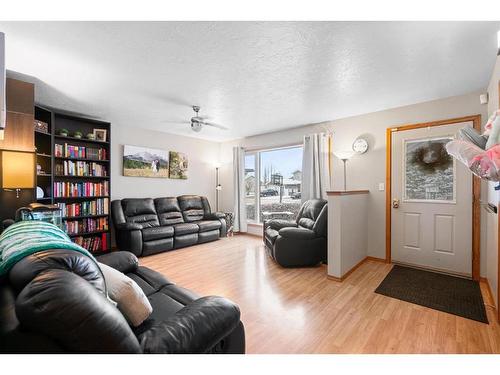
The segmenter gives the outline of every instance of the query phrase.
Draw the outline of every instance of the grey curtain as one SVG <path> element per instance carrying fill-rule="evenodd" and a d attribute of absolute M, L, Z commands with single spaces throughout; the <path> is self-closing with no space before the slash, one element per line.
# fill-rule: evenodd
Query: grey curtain
<path fill-rule="evenodd" d="M 317 133 L 304 136 L 302 170 L 302 189 L 301 196 L 302 202 L 312 199 L 326 199 L 327 192 L 331 187 L 331 135 L 323 133 Z"/>
<path fill-rule="evenodd" d="M 244 164 L 244 149 L 240 147 L 233 147 L 233 175 L 234 197 L 234 232 L 247 232 L 246 207 L 245 201 L 244 178 L 245 167 Z"/>

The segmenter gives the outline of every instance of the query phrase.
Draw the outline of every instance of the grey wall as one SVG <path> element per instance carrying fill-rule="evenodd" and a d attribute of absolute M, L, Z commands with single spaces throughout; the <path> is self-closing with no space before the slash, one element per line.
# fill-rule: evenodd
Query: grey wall
<path fill-rule="evenodd" d="M 118 123 L 112 123 L 112 199 L 143 197 L 156 197 L 175 196 L 185 194 L 193 194 L 204 195 L 208 197 L 212 206 L 215 206 L 215 167 L 219 154 L 219 143 L 188 137 L 147 130 L 134 127 L 125 127 Z M 153 178 L 127 177 L 123 176 L 122 167 L 123 148 L 124 144 L 148 147 L 172 151 L 178 151 L 187 154 L 189 160 L 188 179 L 184 180 Z"/>
<path fill-rule="evenodd" d="M 240 145 L 246 148 L 262 148 L 302 142 L 302 138 L 306 134 L 328 130 L 333 131 L 333 146 L 334 150 L 350 149 L 353 140 L 359 136 L 364 136 L 369 140 L 370 148 L 366 154 L 354 158 L 349 161 L 347 167 L 348 179 L 348 189 L 369 189 L 370 193 L 368 205 L 368 255 L 381 258 L 385 258 L 385 191 L 378 191 L 378 184 L 385 181 L 385 161 L 386 145 L 385 136 L 386 128 L 393 126 L 447 119 L 478 114 L 482 115 L 483 125 L 486 120 L 487 108 L 479 103 L 479 91 L 470 94 L 433 101 L 347 118 L 299 127 L 294 129 L 245 138 L 237 141 L 223 143 L 221 147 L 222 175 L 222 182 L 224 186 L 222 205 L 226 209 L 231 210 L 233 205 L 232 176 L 232 157 L 231 150 L 234 145 Z M 343 185 L 341 163 L 336 159 L 333 166 L 334 182 L 333 189 L 341 189 Z M 483 256 L 481 260 L 483 274 L 484 274 L 486 258 Z M 485 231 L 482 235 L 482 247 L 484 247 Z M 483 191 L 486 196 L 486 184 Z"/>

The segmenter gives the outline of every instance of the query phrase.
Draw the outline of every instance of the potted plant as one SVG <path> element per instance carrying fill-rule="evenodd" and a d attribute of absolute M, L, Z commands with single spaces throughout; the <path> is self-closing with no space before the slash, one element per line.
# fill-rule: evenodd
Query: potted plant
<path fill-rule="evenodd" d="M 59 135 L 62 136 L 67 137 L 69 135 L 69 131 L 66 129 L 64 128 L 59 130 Z"/>
<path fill-rule="evenodd" d="M 95 140 L 95 135 L 92 133 L 88 133 L 86 136 L 87 139 L 91 140 Z"/>
<path fill-rule="evenodd" d="M 78 131 L 76 131 L 73 136 L 75 137 L 73 138 L 82 138 L 83 134 L 82 132 Z"/>

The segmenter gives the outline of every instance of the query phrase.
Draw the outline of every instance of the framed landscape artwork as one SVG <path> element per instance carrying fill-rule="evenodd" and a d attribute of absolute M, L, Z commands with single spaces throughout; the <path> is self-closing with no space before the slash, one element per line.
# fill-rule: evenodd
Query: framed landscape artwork
<path fill-rule="evenodd" d="M 188 179 L 188 160 L 187 156 L 183 153 L 172 151 L 170 151 L 170 168 L 169 177 L 172 179 Z"/>
<path fill-rule="evenodd" d="M 168 178 L 169 174 L 169 155 L 168 151 L 137 146 L 124 145 L 123 160 L 123 175 L 131 177 L 143 177 L 164 178 Z"/>

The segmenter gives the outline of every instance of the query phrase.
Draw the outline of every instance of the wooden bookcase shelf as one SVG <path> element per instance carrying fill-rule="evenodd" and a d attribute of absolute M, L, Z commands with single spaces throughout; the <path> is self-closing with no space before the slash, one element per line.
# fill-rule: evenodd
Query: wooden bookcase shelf
<path fill-rule="evenodd" d="M 37 167 L 36 186 L 43 190 L 44 196 L 36 199 L 37 202 L 45 204 L 76 205 L 82 209 L 83 205 L 95 205 L 99 202 L 100 211 L 95 215 L 89 215 L 67 216 L 63 210 L 63 222 L 107 219 L 107 226 L 110 227 L 111 167 L 111 123 L 71 115 L 58 110 L 35 105 L 35 119 L 48 123 L 48 132 L 34 131 Z M 107 194 L 102 196 L 85 196 L 57 197 L 54 193 L 57 183 L 60 188 L 62 183 L 79 185 L 88 183 L 95 184 L 107 184 L 108 188 Z M 64 169 L 64 164 L 85 164 L 96 163 L 106 170 L 106 176 L 85 176 L 60 174 Z M 95 237 L 94 243 L 100 241 L 101 245 L 93 252 L 98 254 L 103 252 L 103 246 L 107 251 L 111 251 L 111 235 L 109 229 L 68 235 L 73 239 L 82 238 L 87 239 Z M 87 152 L 93 151 L 92 157 L 76 157 L 72 154 L 65 154 L 66 146 L 78 147 L 81 151 L 84 146 Z M 104 129 L 107 133 L 105 141 L 86 139 L 85 134 L 93 133 L 94 129 Z M 99 158 L 102 152 L 106 155 L 103 160 L 94 157 L 95 150 L 99 150 Z M 62 145 L 63 155 L 56 155 L 56 145 Z M 58 133 L 65 128 L 70 136 L 63 136 Z M 85 135 L 81 138 L 71 136 L 78 131 Z"/>

